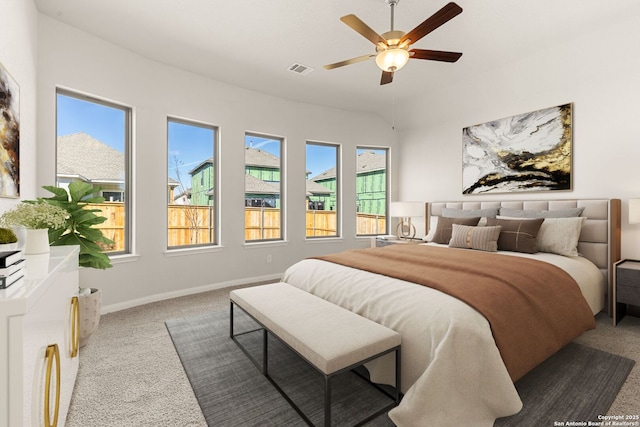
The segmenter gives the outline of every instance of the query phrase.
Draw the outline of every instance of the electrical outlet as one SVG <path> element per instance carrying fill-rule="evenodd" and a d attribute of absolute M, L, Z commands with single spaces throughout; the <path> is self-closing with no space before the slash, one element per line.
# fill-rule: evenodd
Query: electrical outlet
<path fill-rule="evenodd" d="M 272 261 L 272 255 L 270 254 L 268 254 L 266 258 L 266 262 L 269 263 L 273 262 Z"/>

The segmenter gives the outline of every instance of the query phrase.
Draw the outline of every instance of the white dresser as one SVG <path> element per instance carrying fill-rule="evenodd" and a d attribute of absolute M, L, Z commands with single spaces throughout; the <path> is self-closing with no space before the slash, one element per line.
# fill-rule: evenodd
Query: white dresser
<path fill-rule="evenodd" d="M 64 426 L 79 364 L 78 348 L 79 316 L 76 297 L 79 284 L 78 259 L 79 247 L 75 246 L 51 247 L 51 254 L 26 256 L 26 279 L 21 286 L 0 291 L 0 427 L 47 427 L 55 425 L 56 418 L 58 427 Z"/>

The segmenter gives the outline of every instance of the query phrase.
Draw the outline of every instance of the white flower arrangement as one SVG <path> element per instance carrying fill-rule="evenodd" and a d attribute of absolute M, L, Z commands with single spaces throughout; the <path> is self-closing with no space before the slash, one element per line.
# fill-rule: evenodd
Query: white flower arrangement
<path fill-rule="evenodd" d="M 51 228 L 56 229 L 64 226 L 68 213 L 62 208 L 40 201 L 24 201 L 13 209 L 5 212 L 0 217 L 0 225 L 8 227 L 24 227 L 28 229 L 47 229 Z"/>

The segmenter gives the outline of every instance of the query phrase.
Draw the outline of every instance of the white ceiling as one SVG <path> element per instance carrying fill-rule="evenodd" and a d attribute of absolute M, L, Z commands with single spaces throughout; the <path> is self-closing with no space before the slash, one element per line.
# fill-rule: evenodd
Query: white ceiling
<path fill-rule="evenodd" d="M 396 74 L 393 84 L 379 86 L 380 72 L 372 60 L 328 71 L 322 65 L 374 52 L 374 45 L 338 20 L 341 16 L 353 13 L 380 34 L 390 29 L 390 10 L 384 0 L 33 0 L 40 12 L 151 59 L 234 85 L 297 101 L 353 110 L 383 114 L 393 102 L 398 103 L 428 94 L 431 88 L 452 85 L 468 76 L 515 61 L 520 57 L 613 22 L 630 13 L 638 14 L 638 0 L 455 0 L 465 11 L 414 44 L 415 48 L 464 52 L 457 63 L 414 60 Z M 407 32 L 445 5 L 446 0 L 400 0 L 395 13 L 395 29 Z M 304 77 L 287 71 L 294 62 L 316 69 Z"/>

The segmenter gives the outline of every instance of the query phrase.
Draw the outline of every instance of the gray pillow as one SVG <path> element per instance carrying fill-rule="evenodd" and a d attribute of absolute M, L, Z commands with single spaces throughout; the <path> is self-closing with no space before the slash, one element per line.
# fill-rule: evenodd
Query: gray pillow
<path fill-rule="evenodd" d="M 452 227 L 453 223 L 463 225 L 476 226 L 480 219 L 479 217 L 467 218 L 455 218 L 439 217 L 438 222 L 436 227 L 436 231 L 431 241 L 436 243 L 445 244 L 449 244 L 452 234 Z"/>
<path fill-rule="evenodd" d="M 498 208 L 490 208 L 470 210 L 465 209 L 451 208 L 442 208 L 442 212 L 441 214 L 443 217 L 456 218 L 489 217 L 494 218 L 498 215 Z"/>
<path fill-rule="evenodd" d="M 585 207 L 580 207 L 578 208 L 571 208 L 552 210 L 524 210 L 505 208 L 500 208 L 500 215 L 502 216 L 520 218 L 554 218 L 579 217 L 582 213 Z"/>

